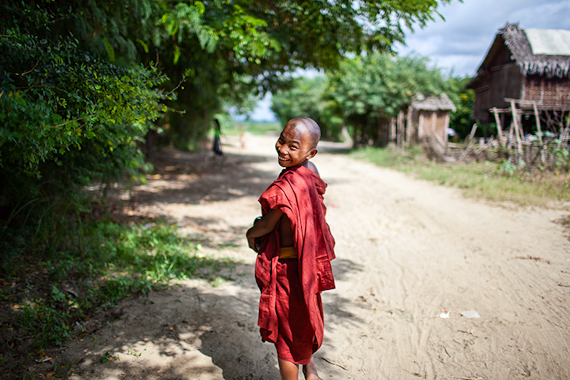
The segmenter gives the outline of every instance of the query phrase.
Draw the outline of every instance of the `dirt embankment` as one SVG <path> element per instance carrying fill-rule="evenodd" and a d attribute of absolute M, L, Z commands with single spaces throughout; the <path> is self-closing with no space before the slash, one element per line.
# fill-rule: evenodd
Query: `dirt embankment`
<path fill-rule="evenodd" d="M 337 242 L 337 258 L 332 265 L 337 279 L 337 289 L 325 293 L 325 343 L 315 358 L 323 378 L 341 379 L 555 379 L 570 378 L 570 244 L 562 227 L 552 221 L 569 213 L 564 211 L 508 208 L 463 198 L 457 190 L 441 187 L 363 162 L 352 161 L 333 147 L 323 143 L 322 151 L 314 160 L 329 186 L 326 196 L 329 223 Z M 113 311 L 115 318 L 88 337 L 72 340 L 64 349 L 51 353 L 57 361 L 74 362 L 76 379 L 279 379 L 274 348 L 260 341 L 256 325 L 258 293 L 253 277 L 254 254 L 247 249 L 243 233 L 259 213 L 258 196 L 280 171 L 272 147 L 274 138 L 251 137 L 245 150 L 226 145 L 226 162 L 204 160 L 201 156 L 170 152 L 167 171 L 135 191 L 136 212 L 165 216 L 183 224 L 182 232 L 204 237 L 203 254 L 243 260 L 230 274 L 232 279 L 212 285 L 200 280 L 186 280 L 166 291 L 122 302 Z M 460 313 L 474 309 L 481 318 L 467 318 Z M 193 165 L 189 174 L 183 171 Z"/>

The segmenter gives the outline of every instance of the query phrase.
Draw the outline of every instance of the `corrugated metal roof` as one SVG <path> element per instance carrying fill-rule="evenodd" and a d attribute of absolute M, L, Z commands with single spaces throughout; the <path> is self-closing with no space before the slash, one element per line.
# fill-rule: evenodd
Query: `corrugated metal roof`
<path fill-rule="evenodd" d="M 549 55 L 570 56 L 570 31 L 566 30 L 553 30 L 531 29 L 523 29 L 530 44 L 533 54 L 538 55 Z"/>

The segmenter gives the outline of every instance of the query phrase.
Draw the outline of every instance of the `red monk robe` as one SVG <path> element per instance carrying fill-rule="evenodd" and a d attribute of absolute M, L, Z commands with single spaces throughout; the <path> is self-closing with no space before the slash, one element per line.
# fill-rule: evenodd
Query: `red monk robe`
<path fill-rule="evenodd" d="M 261 329 L 262 340 L 275 343 L 280 358 L 299 364 L 307 364 L 312 354 L 322 345 L 324 328 L 323 310 L 320 293 L 335 287 L 330 261 L 335 258 L 334 249 L 335 242 L 325 218 L 326 208 L 323 202 L 323 197 L 327 184 L 316 174 L 302 165 L 284 170 L 262 195 L 259 200 L 264 215 L 271 209 L 279 209 L 289 217 L 294 235 L 294 246 L 299 260 L 283 259 L 279 260 L 280 241 L 279 236 L 279 225 L 270 233 L 263 237 L 255 268 L 256 280 L 261 292 L 258 324 Z M 283 301 L 284 296 L 292 298 Z"/>

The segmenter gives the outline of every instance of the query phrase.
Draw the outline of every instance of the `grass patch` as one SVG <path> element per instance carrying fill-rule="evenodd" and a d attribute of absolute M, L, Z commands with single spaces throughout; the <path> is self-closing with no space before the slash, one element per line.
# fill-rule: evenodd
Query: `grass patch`
<path fill-rule="evenodd" d="M 391 148 L 376 148 L 368 147 L 353 151 L 351 154 L 354 158 L 366 160 L 380 166 L 394 169 L 411 174 L 415 177 L 462 189 L 466 195 L 501 202 L 508 201 L 521 205 L 546 207 L 553 201 L 570 201 L 570 173 L 515 173 L 504 170 L 504 166 L 499 164 L 490 162 L 456 163 L 436 163 L 425 158 L 420 147 L 415 147 L 403 153 Z"/>
<path fill-rule="evenodd" d="M 236 121 L 232 121 L 228 126 L 224 128 L 223 132 L 224 134 L 237 136 L 243 132 L 247 132 L 254 135 L 265 135 L 268 133 L 279 133 L 282 128 L 281 124 L 278 122 L 258 122 Z"/>
<path fill-rule="evenodd" d="M 166 285 L 172 280 L 193 277 L 205 278 L 216 284 L 220 281 L 219 272 L 224 269 L 234 267 L 237 263 L 229 259 L 217 259 L 202 255 L 197 242 L 180 236 L 175 226 L 157 222 L 144 227 L 121 225 L 111 222 L 96 222 L 84 226 L 73 249 L 58 252 L 40 260 L 22 257 L 12 261 L 11 268 L 5 268 L 0 282 L 0 305 L 10 315 L 2 315 L 1 332 L 7 343 L 0 350 L 0 361 L 31 353 L 37 357 L 49 346 L 62 344 L 74 329 L 82 328 L 84 323 L 96 309 L 105 308 L 130 295 L 141 294 Z"/>

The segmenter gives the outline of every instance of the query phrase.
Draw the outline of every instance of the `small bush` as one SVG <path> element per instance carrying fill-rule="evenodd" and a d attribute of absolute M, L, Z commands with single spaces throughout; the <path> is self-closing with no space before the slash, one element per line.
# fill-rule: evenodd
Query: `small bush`
<path fill-rule="evenodd" d="M 215 259 L 201 255 L 195 242 L 178 235 L 176 226 L 160 223 L 144 226 L 125 226 L 110 222 L 97 222 L 83 227 L 80 246 L 68 247 L 68 251 L 58 251 L 41 260 L 21 256 L 0 283 L 0 301 L 11 308 L 14 314 L 13 327 L 22 331 L 31 341 L 32 347 L 40 351 L 51 345 L 60 345 L 68 337 L 73 327 L 97 308 L 106 307 L 131 294 L 144 294 L 159 286 L 167 285 L 171 280 L 198 277 L 214 281 L 218 279 L 216 272 L 225 267 L 235 266 L 235 262 L 228 259 Z M 25 286 L 10 286 L 11 283 Z"/>

